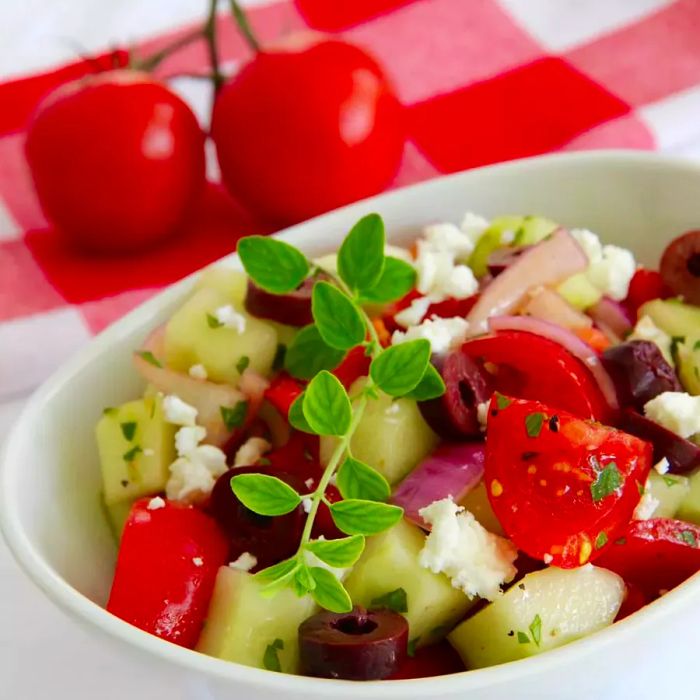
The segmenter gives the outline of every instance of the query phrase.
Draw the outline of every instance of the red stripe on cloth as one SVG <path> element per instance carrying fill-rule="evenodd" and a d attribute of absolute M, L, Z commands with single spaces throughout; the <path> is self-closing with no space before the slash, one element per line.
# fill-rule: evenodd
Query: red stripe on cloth
<path fill-rule="evenodd" d="M 313 28 L 324 31 L 337 31 L 368 20 L 389 12 L 397 8 L 415 1 L 414 0 L 294 0 L 297 8 L 308 24 Z"/>
<path fill-rule="evenodd" d="M 630 112 L 627 104 L 559 58 L 546 58 L 451 94 L 438 97 L 412 107 L 409 111 L 412 136 L 421 150 L 436 167 L 444 172 L 452 172 L 467 168 L 534 155 L 562 147 L 576 136 L 601 123 Z"/>
<path fill-rule="evenodd" d="M 605 148 L 620 148 L 646 150 L 653 150 L 656 145 L 655 139 L 650 129 L 637 114 L 631 113 L 599 125 L 581 134 L 573 139 L 561 149 L 565 151 L 572 151 Z"/>
<path fill-rule="evenodd" d="M 663 98 L 697 84 L 700 80 L 700 2 L 696 0 L 679 0 L 666 8 L 644 19 L 571 51 L 565 58 L 578 68 L 605 85 L 633 106 L 637 107 Z"/>
<path fill-rule="evenodd" d="M 239 238 L 245 235 L 270 232 L 254 222 L 218 186 L 209 185 L 198 211 L 193 214 L 190 222 L 180 234 L 145 252 L 125 258 L 92 256 L 67 246 L 59 235 L 51 229 L 29 232 L 26 236 L 26 243 L 49 281 L 69 303 L 80 303 L 113 295 L 127 290 L 144 289 L 164 286 L 233 251 Z"/>
<path fill-rule="evenodd" d="M 95 301 L 87 302 L 77 307 L 91 332 L 97 334 L 158 292 L 158 289 L 144 289 L 124 292 L 115 296 Z"/>

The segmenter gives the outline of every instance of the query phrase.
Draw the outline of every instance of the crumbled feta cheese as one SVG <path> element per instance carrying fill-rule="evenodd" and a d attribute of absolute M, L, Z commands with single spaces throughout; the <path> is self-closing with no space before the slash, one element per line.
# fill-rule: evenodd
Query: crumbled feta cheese
<path fill-rule="evenodd" d="M 211 493 L 217 478 L 227 471 L 226 456 L 219 448 L 212 445 L 199 445 L 187 455 L 179 457 L 169 466 L 170 476 L 166 485 L 166 495 L 167 499 L 187 503 L 199 503 Z"/>
<path fill-rule="evenodd" d="M 449 275 L 442 285 L 442 293 L 447 297 L 458 299 L 465 299 L 475 294 L 479 288 L 479 284 L 475 277 L 471 268 L 465 265 L 456 265 L 451 271 Z"/>
<path fill-rule="evenodd" d="M 177 454 L 181 457 L 191 454 L 205 438 L 207 433 L 206 429 L 200 426 L 186 426 L 179 429 L 175 435 L 175 443 Z"/>
<path fill-rule="evenodd" d="M 184 402 L 177 395 L 168 395 L 164 397 L 162 404 L 164 416 L 166 421 L 172 424 L 183 426 L 194 426 L 198 412 L 196 408 Z"/>
<path fill-rule="evenodd" d="M 647 481 L 643 494 L 633 513 L 633 519 L 638 520 L 646 520 L 652 517 L 660 504 L 659 500 L 652 495 L 649 481 Z"/>
<path fill-rule="evenodd" d="M 477 418 L 482 432 L 486 431 L 490 401 L 486 401 L 478 404 L 477 407 Z"/>
<path fill-rule="evenodd" d="M 255 465 L 265 453 L 269 452 L 272 448 L 272 444 L 263 438 L 257 437 L 251 437 L 242 444 L 235 454 L 234 463 L 234 467 L 249 466 Z"/>
<path fill-rule="evenodd" d="M 420 516 L 433 527 L 419 555 L 419 564 L 435 573 L 445 573 L 451 580 L 453 587 L 463 590 L 470 597 L 478 596 L 493 601 L 501 592 L 502 584 L 511 581 L 517 572 L 513 564 L 518 554 L 514 545 L 508 540 L 492 533 L 483 528 L 470 512 L 455 504 L 449 497 L 435 502 L 419 511 Z"/>
<path fill-rule="evenodd" d="M 304 497 L 301 501 L 302 506 L 305 513 L 308 514 L 311 512 L 313 500 L 309 497 Z"/>
<path fill-rule="evenodd" d="M 603 248 L 599 238 L 595 233 L 587 229 L 575 229 L 570 230 L 570 234 L 581 247 L 588 258 L 590 263 L 594 263 L 602 261 L 603 257 Z"/>
<path fill-rule="evenodd" d="M 470 236 L 467 235 L 455 225 L 451 223 L 438 223 L 426 227 L 423 231 L 423 236 L 434 250 L 438 250 L 451 251 L 454 255 L 455 259 L 466 259 L 473 251 L 475 246 Z"/>
<path fill-rule="evenodd" d="M 667 474 L 670 468 L 670 463 L 668 459 L 664 457 L 654 466 L 656 472 L 661 475 Z"/>
<path fill-rule="evenodd" d="M 209 377 L 206 368 L 201 364 L 195 364 L 190 367 L 188 371 L 189 376 L 193 378 L 201 380 L 205 380 Z"/>
<path fill-rule="evenodd" d="M 543 556 L 543 562 L 547 565 L 551 564 L 553 560 L 553 556 L 549 553 L 545 553 Z"/>
<path fill-rule="evenodd" d="M 428 297 L 420 297 L 413 300 L 409 306 L 395 314 L 394 319 L 398 325 L 407 328 L 417 325 L 421 322 L 432 302 Z"/>
<path fill-rule="evenodd" d="M 309 478 L 303 483 L 305 483 L 305 487 L 310 490 L 313 488 L 314 484 L 314 480 L 313 478 Z"/>
<path fill-rule="evenodd" d="M 630 335 L 627 338 L 627 340 L 646 340 L 655 343 L 659 348 L 664 357 L 672 367 L 675 365 L 672 353 L 672 337 L 662 330 L 658 328 L 650 316 L 644 315 L 638 321 Z"/>
<path fill-rule="evenodd" d="M 229 567 L 233 569 L 248 572 L 252 570 L 257 564 L 257 558 L 249 552 L 244 552 L 234 561 L 229 563 Z"/>
<path fill-rule="evenodd" d="M 644 409 L 645 416 L 660 425 L 684 438 L 688 438 L 700 432 L 700 396 L 693 396 L 683 392 L 664 392 L 645 404 Z"/>
<path fill-rule="evenodd" d="M 216 309 L 213 314 L 217 321 L 224 327 L 235 329 L 240 334 L 244 333 L 246 326 L 246 318 L 235 310 L 233 306 L 229 304 Z"/>
<path fill-rule="evenodd" d="M 425 320 L 419 325 L 411 327 L 406 332 L 395 331 L 392 337 L 392 345 L 420 338 L 425 338 L 430 342 L 433 353 L 445 353 L 454 346 L 462 342 L 466 337 L 469 326 L 468 322 L 461 317 L 445 318 L 432 317 L 434 318 Z"/>
<path fill-rule="evenodd" d="M 471 240 L 473 248 L 478 241 L 489 226 L 488 220 L 472 212 L 466 212 L 462 220 L 460 227 L 461 231 Z"/>
<path fill-rule="evenodd" d="M 159 496 L 151 498 L 147 506 L 147 510 L 156 510 L 164 508 L 166 504 L 165 500 Z"/>
<path fill-rule="evenodd" d="M 202 567 L 204 563 L 202 558 L 200 557 L 195 557 L 193 558 L 192 559 L 192 563 L 193 563 L 195 567 Z"/>
<path fill-rule="evenodd" d="M 595 286 L 605 295 L 615 300 L 622 300 L 627 296 L 630 283 L 636 271 L 636 264 L 633 254 L 629 250 L 612 245 L 604 245 L 602 251 L 602 260 L 591 263 L 587 272 L 587 276 L 591 283 Z"/>

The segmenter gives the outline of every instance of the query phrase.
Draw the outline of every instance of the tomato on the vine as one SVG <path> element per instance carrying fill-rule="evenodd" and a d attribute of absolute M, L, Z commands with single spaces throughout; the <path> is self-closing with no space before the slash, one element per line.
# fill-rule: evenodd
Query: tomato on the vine
<path fill-rule="evenodd" d="M 490 502 L 500 523 L 518 548 L 533 557 L 563 568 L 580 566 L 597 557 L 628 523 L 638 502 L 653 461 L 651 445 L 621 431 L 577 418 L 569 413 L 555 410 L 538 402 L 515 399 L 496 394 L 491 401 L 487 427 L 487 445 L 484 478 Z"/>
<path fill-rule="evenodd" d="M 310 35 L 296 45 L 262 48 L 221 90 L 215 102 L 211 132 L 215 144 L 224 183 L 232 195 L 264 219 L 281 223 L 297 222 L 380 191 L 390 183 L 399 168 L 405 139 L 403 109 L 376 61 L 359 48 L 339 40 Z"/>
<path fill-rule="evenodd" d="M 125 252 L 148 246 L 174 233 L 186 217 L 202 190 L 205 178 L 204 135 L 192 110 L 180 97 L 145 73 L 127 70 L 114 70 L 77 80 L 60 87 L 39 104 L 28 126 L 26 154 L 38 197 L 47 218 L 70 240 L 85 248 L 100 252 Z"/>

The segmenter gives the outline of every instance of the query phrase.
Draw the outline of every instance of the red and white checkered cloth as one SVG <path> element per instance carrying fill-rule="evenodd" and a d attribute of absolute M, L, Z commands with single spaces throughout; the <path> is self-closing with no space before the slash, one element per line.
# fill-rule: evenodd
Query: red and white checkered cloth
<path fill-rule="evenodd" d="M 700 140 L 700 0 L 295 0 L 258 3 L 250 12 L 251 22 L 263 41 L 308 27 L 337 34 L 370 50 L 381 60 L 408 110 L 411 136 L 395 186 L 474 166 L 552 151 L 608 147 L 678 150 L 686 143 Z M 228 201 L 216 186 L 210 187 L 196 224 L 178 240 L 170 242 L 160 249 L 127 259 L 96 259 L 66 249 L 47 224 L 37 205 L 23 155 L 23 126 L 36 101 L 54 86 L 87 70 L 85 65 L 78 64 L 0 85 L 0 400 L 27 392 L 92 335 L 163 286 L 234 249 L 237 237 L 265 229 Z M 220 18 L 222 57 L 232 68 L 248 51 L 228 17 Z M 207 60 L 203 47 L 194 45 L 161 66 L 164 75 L 203 68 Z M 201 84 L 178 85 L 201 111 L 208 100 Z M 187 28 L 182 26 L 139 47 L 145 51 L 154 50 Z"/>

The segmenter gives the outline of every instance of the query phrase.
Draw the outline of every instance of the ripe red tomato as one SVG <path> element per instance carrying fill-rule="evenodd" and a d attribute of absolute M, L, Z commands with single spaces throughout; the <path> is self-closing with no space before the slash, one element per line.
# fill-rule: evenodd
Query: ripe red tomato
<path fill-rule="evenodd" d="M 91 250 L 105 253 L 129 251 L 150 245 L 173 233 L 181 223 L 202 190 L 205 176 L 204 136 L 195 116 L 186 103 L 164 85 L 139 72 L 118 70 L 87 77 L 62 86 L 40 103 L 27 128 L 26 154 L 38 197 L 47 217 L 73 242 Z"/>
<path fill-rule="evenodd" d="M 549 406 L 570 412 L 580 417 L 604 421 L 608 418 L 609 408 L 593 376 L 583 363 L 556 342 L 530 333 L 518 331 L 500 331 L 491 335 L 467 341 L 461 349 L 474 360 L 484 365 L 493 376 L 494 385 L 499 392 L 525 399 L 540 401 Z"/>
<path fill-rule="evenodd" d="M 262 50 L 221 90 L 215 104 L 211 131 L 215 144 L 224 183 L 233 195 L 263 218 L 280 223 L 294 223 L 381 191 L 391 182 L 399 166 L 405 138 L 403 110 L 377 63 L 361 49 L 338 40 L 324 39 L 312 35 L 299 46 Z"/>
<path fill-rule="evenodd" d="M 597 563 L 617 573 L 628 583 L 639 588 L 648 599 L 653 600 L 666 591 L 675 587 L 700 570 L 700 527 L 692 524 L 676 520 L 657 518 L 632 522 L 622 536 L 603 552 Z"/>
<path fill-rule="evenodd" d="M 622 302 L 635 317 L 640 306 L 649 301 L 659 298 L 665 299 L 673 295 L 663 280 L 660 273 L 654 270 L 640 268 L 635 273 L 630 283 L 628 294 L 627 298 Z"/>
<path fill-rule="evenodd" d="M 497 395 L 491 402 L 487 427 L 487 446 L 484 477 L 490 502 L 500 523 L 519 549 L 534 557 L 564 568 L 577 567 L 597 557 L 628 523 L 638 502 L 653 461 L 651 445 L 631 435 L 556 410 L 537 402 L 512 399 Z"/>

